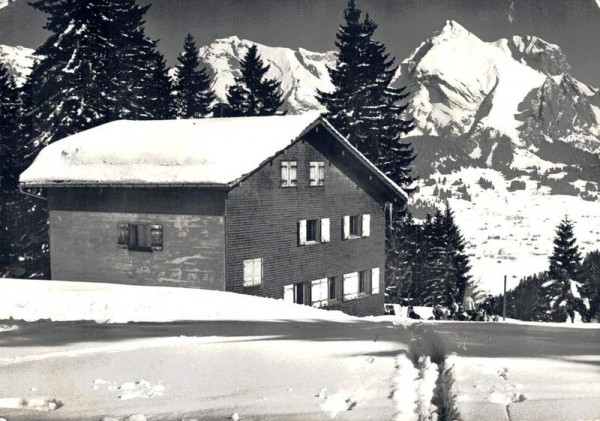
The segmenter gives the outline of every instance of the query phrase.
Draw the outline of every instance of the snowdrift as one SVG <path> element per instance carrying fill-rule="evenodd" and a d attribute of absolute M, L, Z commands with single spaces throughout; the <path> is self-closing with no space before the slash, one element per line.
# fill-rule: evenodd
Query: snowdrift
<path fill-rule="evenodd" d="M 83 282 L 49 281 L 16 279 L 0 279 L 0 321 L 11 318 L 30 322 L 45 319 L 56 321 L 90 320 L 104 323 L 191 321 L 219 320 L 230 321 L 243 320 L 247 321 L 260 320 L 351 320 L 355 318 L 338 311 L 330 311 L 289 303 L 279 300 L 232 293 L 227 292 L 169 287 L 153 287 Z"/>

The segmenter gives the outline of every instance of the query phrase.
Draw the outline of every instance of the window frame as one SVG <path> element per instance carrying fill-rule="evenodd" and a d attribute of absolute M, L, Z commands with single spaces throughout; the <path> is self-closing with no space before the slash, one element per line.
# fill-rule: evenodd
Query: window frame
<path fill-rule="evenodd" d="M 162 251 L 164 243 L 163 226 L 164 225 L 145 222 L 130 222 L 126 223 L 121 223 L 117 224 L 117 244 L 118 248 L 134 251 L 149 252 Z M 144 241 L 140 241 L 140 232 L 143 228 L 144 232 Z"/>
<path fill-rule="evenodd" d="M 285 188 L 292 188 L 298 186 L 298 176 L 297 167 L 298 169 L 297 161 L 287 160 L 285 161 L 281 161 L 280 170 L 280 187 Z M 286 172 L 286 176 L 284 178 L 284 168 Z"/>

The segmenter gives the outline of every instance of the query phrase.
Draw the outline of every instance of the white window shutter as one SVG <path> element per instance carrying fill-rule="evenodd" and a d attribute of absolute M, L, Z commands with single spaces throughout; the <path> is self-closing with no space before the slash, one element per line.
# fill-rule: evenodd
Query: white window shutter
<path fill-rule="evenodd" d="M 322 219 L 321 220 L 321 242 L 325 243 L 330 241 L 330 219 L 328 218 L 324 218 Z"/>
<path fill-rule="evenodd" d="M 350 216 L 344 216 L 343 221 L 343 239 L 348 239 L 350 234 Z"/>
<path fill-rule="evenodd" d="M 293 160 L 290 164 L 289 175 L 289 185 L 294 186 L 298 185 L 297 184 L 297 162 Z"/>
<path fill-rule="evenodd" d="M 262 283 L 262 258 L 259 259 L 254 259 L 253 264 L 253 277 L 252 275 L 254 285 Z"/>
<path fill-rule="evenodd" d="M 379 286 L 380 285 L 379 280 L 380 270 L 377 266 L 377 268 L 373 268 L 371 271 L 371 293 L 374 294 L 379 294 L 380 291 Z"/>
<path fill-rule="evenodd" d="M 317 307 L 321 307 L 327 304 L 327 292 L 328 294 L 327 285 L 327 278 L 323 279 L 316 280 L 311 282 L 311 301 L 313 306 Z"/>
<path fill-rule="evenodd" d="M 315 162 L 310 162 L 309 165 L 309 186 L 313 186 L 317 185 L 317 163 Z"/>
<path fill-rule="evenodd" d="M 243 282 L 245 286 L 250 285 L 252 284 L 253 268 L 253 260 L 244 260 L 243 263 L 244 267 L 243 268 Z"/>
<path fill-rule="evenodd" d="M 286 187 L 289 183 L 289 169 L 288 162 L 282 162 L 281 165 L 281 185 Z"/>
<path fill-rule="evenodd" d="M 370 216 L 369 214 L 365 214 L 363 215 L 362 216 L 362 237 L 366 237 L 370 236 Z"/>
<path fill-rule="evenodd" d="M 349 300 L 354 299 L 358 297 L 358 272 L 352 272 L 354 273 L 344 274 L 343 279 L 343 295 L 345 300 Z"/>
<path fill-rule="evenodd" d="M 299 233 L 298 232 L 299 245 L 304 245 L 306 244 L 307 234 L 307 221 L 305 220 L 301 220 L 298 225 Z"/>
<path fill-rule="evenodd" d="M 286 301 L 293 303 L 294 301 L 294 285 L 292 284 L 288 285 L 285 285 L 284 288 L 283 299 Z"/>
<path fill-rule="evenodd" d="M 318 185 L 323 185 L 324 183 L 324 163 L 322 162 L 320 162 L 318 168 L 318 175 L 317 173 L 318 179 Z"/>

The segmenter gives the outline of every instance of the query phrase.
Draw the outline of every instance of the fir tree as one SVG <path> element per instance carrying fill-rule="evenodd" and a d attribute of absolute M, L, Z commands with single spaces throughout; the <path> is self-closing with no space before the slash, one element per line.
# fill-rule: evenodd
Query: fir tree
<path fill-rule="evenodd" d="M 12 77 L 4 66 L 0 63 L 0 276 L 7 274 L 9 265 L 15 261 L 17 257 L 14 245 L 16 239 L 15 224 L 15 218 L 18 211 L 16 207 L 21 198 L 18 189 L 18 175 L 22 168 L 20 164 L 18 154 L 19 146 L 17 134 L 19 117 L 19 93 Z"/>
<path fill-rule="evenodd" d="M 412 285 L 413 267 L 416 261 L 416 257 L 418 250 L 418 239 L 420 232 L 420 226 L 415 223 L 412 216 L 409 212 L 397 212 L 393 217 L 393 221 L 386 231 L 386 271 L 385 275 L 386 283 L 386 302 L 404 304 L 406 299 L 409 299 Z"/>
<path fill-rule="evenodd" d="M 585 258 L 582 264 L 581 273 L 582 289 L 585 296 L 589 302 L 588 319 L 600 317 L 600 251 L 596 250 L 589 253 Z"/>
<path fill-rule="evenodd" d="M 177 117 L 182 118 L 199 118 L 207 116 L 211 112 L 210 107 L 215 98 L 214 93 L 210 87 L 211 82 L 205 68 L 199 69 L 200 61 L 197 47 L 192 36 L 189 33 L 184 40 L 184 51 L 178 55 L 178 60 L 180 64 L 176 66 L 175 99 L 175 106 Z"/>
<path fill-rule="evenodd" d="M 550 261 L 549 274 L 551 278 L 558 279 L 576 279 L 581 261 L 581 257 L 576 244 L 576 240 L 574 236 L 572 221 L 566 216 L 559 224 L 556 230 L 556 234 L 553 242 L 554 246 L 553 254 L 550 257 Z"/>
<path fill-rule="evenodd" d="M 170 94 L 171 88 L 163 57 L 156 49 L 156 42 L 144 36 L 143 17 L 149 6 L 140 7 L 132 0 L 92 0 L 84 2 L 76 0 L 39 0 L 32 3 L 33 7 L 49 15 L 45 28 L 51 32 L 50 38 L 36 50 L 36 54 L 44 58 L 34 66 L 25 89 L 29 129 L 36 144 L 47 144 L 64 137 L 109 121 L 123 118 L 134 119 L 156 119 L 167 118 L 171 116 Z"/>
<path fill-rule="evenodd" d="M 230 106 L 229 114 L 233 116 L 263 116 L 276 114 L 283 103 L 280 85 L 280 82 L 275 79 L 269 79 L 265 77 L 271 65 L 265 66 L 259 54 L 258 54 L 256 45 L 252 45 L 244 57 L 240 62 L 241 77 L 235 78 L 235 84 L 229 87 L 227 94 L 227 99 Z"/>
<path fill-rule="evenodd" d="M 354 1 L 350 0 L 344 12 L 345 24 L 341 26 L 336 36 L 336 45 L 339 50 L 337 65 L 328 70 L 335 89 L 331 92 L 318 91 L 318 99 L 327 109 L 326 116 L 339 131 L 368 158 L 393 180 L 410 192 L 414 179 L 411 174 L 411 165 L 415 157 L 412 146 L 401 141 L 401 135 L 407 133 L 413 128 L 412 121 L 403 120 L 401 116 L 407 106 L 400 103 L 408 96 L 403 89 L 394 89 L 389 87 L 396 70 L 384 44 L 372 39 L 377 26 L 368 15 L 361 21 L 361 11 L 357 9 Z"/>
<path fill-rule="evenodd" d="M 437 210 L 433 218 L 429 213 L 418 235 L 414 236 L 415 244 L 411 246 L 414 251 L 411 255 L 413 262 L 411 266 L 412 282 L 410 286 L 410 294 L 419 305 L 432 305 L 437 304 L 448 306 L 454 301 L 461 304 L 466 292 L 475 290 L 475 286 L 472 282 L 469 274 L 470 266 L 469 258 L 465 251 L 465 242 L 455 222 L 451 209 L 447 206 L 444 212 Z"/>
<path fill-rule="evenodd" d="M 149 6 L 140 7 L 132 0 L 36 0 L 31 6 L 49 15 L 45 28 L 52 34 L 36 51 L 36 55 L 44 58 L 35 64 L 24 88 L 24 115 L 22 133 L 27 144 L 27 152 L 23 157 L 22 163 L 25 168 L 30 164 L 40 147 L 67 136 L 116 119 L 161 119 L 173 116 L 170 101 L 171 86 L 164 59 L 156 48 L 156 42 L 144 36 L 143 17 Z M 49 276 L 46 202 L 41 200 L 33 201 L 27 199 L 28 207 L 22 216 L 21 259 L 27 264 L 28 276 Z"/>
<path fill-rule="evenodd" d="M 574 312 L 585 313 L 582 301 L 579 296 L 577 279 L 580 273 L 581 258 L 574 235 L 572 222 L 566 216 L 559 224 L 556 230 L 553 253 L 549 259 L 549 270 L 548 272 L 550 280 L 543 285 L 545 298 L 546 302 L 549 303 L 548 315 L 550 320 L 560 322 L 567 320 L 567 317 L 573 317 Z"/>

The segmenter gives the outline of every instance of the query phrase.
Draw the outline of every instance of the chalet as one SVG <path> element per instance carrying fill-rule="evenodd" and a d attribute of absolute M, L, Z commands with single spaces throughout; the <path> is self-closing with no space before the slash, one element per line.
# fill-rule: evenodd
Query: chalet
<path fill-rule="evenodd" d="M 381 314 L 383 309 L 384 234 L 387 208 L 404 205 L 406 194 L 362 155 L 323 118 L 313 112 L 305 115 L 156 121 L 115 121 L 71 136 L 45 147 L 20 179 L 22 190 L 43 189 L 49 211 L 51 271 L 52 279 L 216 289 L 283 299 L 302 304 L 338 309 L 354 315 Z"/>

